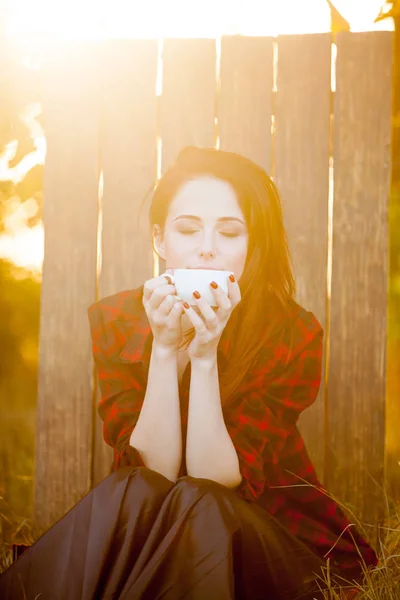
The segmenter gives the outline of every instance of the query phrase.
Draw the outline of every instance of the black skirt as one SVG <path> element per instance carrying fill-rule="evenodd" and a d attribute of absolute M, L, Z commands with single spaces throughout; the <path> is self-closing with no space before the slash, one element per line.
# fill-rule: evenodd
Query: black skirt
<path fill-rule="evenodd" d="M 5 600 L 89 600 L 102 599 L 137 600 L 262 600 L 310 600 L 323 597 L 318 592 L 323 561 L 288 531 L 267 511 L 238 497 L 235 492 L 213 481 L 185 476 L 174 483 L 158 473 L 144 467 L 125 467 L 112 473 L 93 489 L 29 548 L 0 577 L 0 599 Z"/>

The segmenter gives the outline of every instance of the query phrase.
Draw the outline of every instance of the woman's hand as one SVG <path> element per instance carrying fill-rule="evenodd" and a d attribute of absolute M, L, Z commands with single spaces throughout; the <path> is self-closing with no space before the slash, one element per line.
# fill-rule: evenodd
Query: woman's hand
<path fill-rule="evenodd" d="M 168 272 L 172 272 L 172 269 L 167 269 L 166 274 L 147 280 L 144 284 L 142 301 L 153 333 L 153 344 L 169 350 L 173 352 L 177 351 L 182 337 L 181 317 L 184 312 L 182 301 L 178 298 L 175 286 L 173 285 L 168 277 Z"/>
<path fill-rule="evenodd" d="M 199 299 L 194 297 L 201 315 L 198 315 L 192 306 L 184 309 L 195 329 L 195 336 L 188 348 L 188 355 L 191 361 L 199 359 L 207 359 L 212 358 L 216 355 L 217 347 L 223 331 L 234 309 L 239 303 L 241 299 L 240 287 L 236 281 L 232 282 L 228 277 L 228 295 L 219 286 L 215 289 L 211 286 L 217 305 L 215 309 L 200 297 Z"/>

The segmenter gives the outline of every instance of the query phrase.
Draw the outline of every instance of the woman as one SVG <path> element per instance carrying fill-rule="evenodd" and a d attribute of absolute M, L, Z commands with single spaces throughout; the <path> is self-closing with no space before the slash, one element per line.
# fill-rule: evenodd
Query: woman
<path fill-rule="evenodd" d="M 273 182 L 259 166 L 239 155 L 216 150 L 187 147 L 157 185 L 150 210 L 153 244 L 167 266 L 166 274 L 150 279 L 137 289 L 119 292 L 90 306 L 88 312 L 101 392 L 99 413 L 104 422 L 104 440 L 115 449 L 112 473 L 86 496 L 17 560 L 0 581 L 1 598 L 22 598 L 21 589 L 44 598 L 199 599 L 309 599 L 321 597 L 318 591 L 329 558 L 330 575 L 362 581 L 362 565 L 376 565 L 376 553 L 350 524 L 336 503 L 330 499 L 318 480 L 296 425 L 300 413 L 314 402 L 320 385 L 323 331 L 315 316 L 294 302 L 294 286 L 279 197 Z M 213 308 L 196 293 L 193 306 L 181 302 L 168 275 L 175 268 L 202 268 L 233 271 L 227 294 L 210 281 L 217 307 Z"/>

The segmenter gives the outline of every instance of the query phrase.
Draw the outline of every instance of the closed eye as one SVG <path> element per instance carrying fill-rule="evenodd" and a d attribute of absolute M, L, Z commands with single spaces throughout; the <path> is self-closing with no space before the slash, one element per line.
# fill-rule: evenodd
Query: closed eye
<path fill-rule="evenodd" d="M 227 237 L 238 237 L 239 234 L 235 233 L 221 232 L 221 234 Z M 181 230 L 180 233 L 182 233 L 184 235 L 189 235 L 197 232 L 199 230 L 187 230 L 185 231 Z"/>

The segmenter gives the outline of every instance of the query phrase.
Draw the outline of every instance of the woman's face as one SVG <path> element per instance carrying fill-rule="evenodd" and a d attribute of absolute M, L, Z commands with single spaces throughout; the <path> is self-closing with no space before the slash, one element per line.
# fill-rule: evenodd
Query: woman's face
<path fill-rule="evenodd" d="M 238 203 L 234 189 L 229 183 L 210 176 L 199 176 L 183 184 L 171 202 L 165 225 L 164 236 L 161 237 L 159 228 L 156 224 L 154 232 L 158 252 L 166 262 L 166 268 L 195 268 L 202 267 L 233 271 L 237 281 L 241 277 L 245 265 L 248 247 L 248 232 L 243 213 Z"/>

